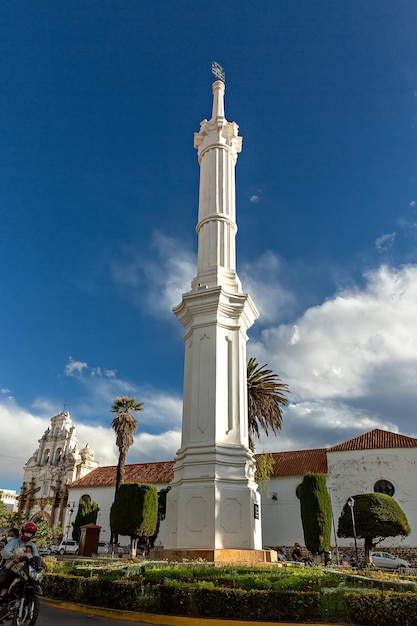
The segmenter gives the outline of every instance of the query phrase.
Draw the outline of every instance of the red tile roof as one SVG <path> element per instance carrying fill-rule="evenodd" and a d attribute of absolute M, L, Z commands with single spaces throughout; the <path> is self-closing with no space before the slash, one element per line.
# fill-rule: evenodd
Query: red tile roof
<path fill-rule="evenodd" d="M 417 439 L 396 433 L 391 432 L 378 429 L 373 430 L 353 438 L 329 448 L 328 447 L 328 452 L 374 449 L 393 448 L 408 448 L 417 447 Z"/>
<path fill-rule="evenodd" d="M 169 483 L 173 478 L 173 460 L 166 462 L 156 462 L 140 464 L 130 464 L 125 466 L 125 471 L 124 482 L 129 483 L 129 482 L 150 483 L 156 484 L 161 483 Z M 84 488 L 114 486 L 116 482 L 116 466 L 100 467 L 92 471 L 87 475 L 71 484 L 71 487 L 80 487 Z"/>
<path fill-rule="evenodd" d="M 276 453 L 272 453 L 274 461 L 273 476 L 303 475 L 308 472 L 317 473 L 327 473 L 326 449 L 316 449 L 314 450 L 306 450 Z M 173 469 L 174 461 L 167 462 L 157 462 L 142 464 L 125 465 L 125 473 L 124 482 L 136 482 L 157 484 L 162 483 L 169 483 L 173 478 Z M 71 484 L 71 488 L 85 488 L 114 486 L 116 481 L 116 466 L 105 466 L 96 469 L 77 481 Z"/>
<path fill-rule="evenodd" d="M 272 476 L 288 476 L 303 475 L 307 473 L 327 473 L 327 462 L 326 449 L 313 449 L 311 450 L 306 450 L 271 453 L 274 460 L 274 467 L 272 472 Z"/>

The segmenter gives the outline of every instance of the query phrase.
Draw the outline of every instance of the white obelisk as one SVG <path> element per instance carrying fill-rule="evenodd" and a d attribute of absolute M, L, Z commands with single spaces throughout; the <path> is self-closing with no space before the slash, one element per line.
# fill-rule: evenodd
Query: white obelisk
<path fill-rule="evenodd" d="M 260 508 L 260 498 L 254 478 L 255 470 L 254 457 L 248 446 L 246 356 L 247 331 L 259 315 L 249 295 L 243 292 L 236 271 L 235 239 L 237 230 L 235 214 L 235 167 L 242 140 L 238 135 L 238 124 L 226 121 L 224 113 L 224 82 L 220 80 L 213 83 L 213 107 L 211 120 L 202 122 L 194 140 L 200 166 L 199 210 L 198 219 L 198 269 L 189 292 L 183 295 L 182 303 L 173 311 L 185 329 L 185 352 L 182 442 L 175 459 L 173 483 L 168 494 L 165 533 L 165 550 L 194 552 L 198 556 L 198 550 L 260 550 L 262 546 Z"/>

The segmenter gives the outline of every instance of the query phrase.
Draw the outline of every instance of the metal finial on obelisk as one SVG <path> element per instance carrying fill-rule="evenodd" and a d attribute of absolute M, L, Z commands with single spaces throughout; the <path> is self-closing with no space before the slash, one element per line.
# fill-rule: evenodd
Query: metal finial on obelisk
<path fill-rule="evenodd" d="M 217 79 L 223 81 L 221 82 L 225 83 L 225 73 L 223 68 L 220 64 L 213 60 L 212 65 L 212 73 Z"/>

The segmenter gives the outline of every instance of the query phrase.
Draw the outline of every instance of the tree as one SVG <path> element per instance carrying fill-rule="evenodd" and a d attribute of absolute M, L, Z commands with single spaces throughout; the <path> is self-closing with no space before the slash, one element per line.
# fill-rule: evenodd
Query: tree
<path fill-rule="evenodd" d="M 117 493 L 119 487 L 123 481 L 126 456 L 128 450 L 133 443 L 133 435 L 136 431 L 138 423 L 136 419 L 132 416 L 130 412 L 138 412 L 143 410 L 143 403 L 137 402 L 134 398 L 122 397 L 117 397 L 114 401 L 110 412 L 116 414 L 112 422 L 112 427 L 116 434 L 116 444 L 119 450 L 119 456 L 117 468 L 115 492 Z"/>
<path fill-rule="evenodd" d="M 258 484 L 260 490 L 264 493 L 266 497 L 269 497 L 269 480 L 275 464 L 274 459 L 272 453 L 265 453 L 256 455 L 256 468 L 255 479 Z"/>
<path fill-rule="evenodd" d="M 123 483 L 120 487 L 116 494 L 110 513 L 110 523 L 113 535 L 126 535 L 130 537 L 131 549 L 132 556 L 136 556 L 137 544 L 141 547 L 146 547 L 150 538 L 155 534 L 158 520 L 158 495 L 156 487 L 152 484 L 130 483 Z"/>
<path fill-rule="evenodd" d="M 36 545 L 39 547 L 45 547 L 58 542 L 62 538 L 64 529 L 60 523 L 55 525 L 51 526 L 45 521 L 36 522 L 37 527 L 36 538 Z"/>
<path fill-rule="evenodd" d="M 285 395 L 290 392 L 288 386 L 282 382 L 278 375 L 274 374 L 266 365 L 260 366 L 255 358 L 250 358 L 247 365 L 248 420 L 249 446 L 252 451 L 254 451 L 254 436 L 260 438 L 261 428 L 268 436 L 270 428 L 274 434 L 281 430 L 283 422 L 283 416 L 282 407 L 288 405 L 288 399 Z"/>
<path fill-rule="evenodd" d="M 75 541 L 79 541 L 80 535 L 80 527 L 87 524 L 96 524 L 97 520 L 98 513 L 100 509 L 98 503 L 90 500 L 86 501 L 84 499 L 80 499 L 78 509 L 75 520 L 72 525 L 73 527 L 72 533 L 72 537 Z"/>
<path fill-rule="evenodd" d="M 397 502 L 389 495 L 377 493 L 366 493 L 353 496 L 353 514 L 347 500 L 339 519 L 337 533 L 339 537 L 354 537 L 353 520 L 354 515 L 356 537 L 364 539 L 365 549 L 365 562 L 369 563 L 369 553 L 376 545 L 388 537 L 403 536 L 408 536 L 411 531 L 406 515 Z"/>
<path fill-rule="evenodd" d="M 171 490 L 171 486 L 167 486 L 167 487 L 159 490 L 157 496 L 158 494 L 158 508 L 157 523 L 154 534 L 148 538 L 144 547 L 148 549 L 153 548 L 156 540 L 159 533 L 160 527 L 160 523 L 165 519 L 166 515 L 167 494 Z"/>
<path fill-rule="evenodd" d="M 119 455 L 116 474 L 115 499 L 120 486 L 123 482 L 126 457 L 128 450 L 133 443 L 133 435 L 136 431 L 137 427 L 137 420 L 132 416 L 130 412 L 138 412 L 143 410 L 143 403 L 136 402 L 135 398 L 123 397 L 117 397 L 114 401 L 110 412 L 116 414 L 112 422 L 112 427 L 116 434 L 116 444 L 119 450 Z M 110 545 L 113 554 L 117 543 L 117 533 L 115 537 L 112 530 Z"/>
<path fill-rule="evenodd" d="M 309 473 L 305 475 L 299 489 L 299 493 L 302 525 L 303 527 L 305 544 L 308 550 L 314 555 L 318 555 L 330 549 L 330 543 L 332 523 L 332 513 L 330 497 L 327 488 L 325 475 Z"/>

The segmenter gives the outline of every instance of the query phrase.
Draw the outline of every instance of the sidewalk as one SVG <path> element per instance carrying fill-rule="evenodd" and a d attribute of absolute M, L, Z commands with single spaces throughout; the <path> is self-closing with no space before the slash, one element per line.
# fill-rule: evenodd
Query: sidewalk
<path fill-rule="evenodd" d="M 86 613 L 104 617 L 156 626 L 294 626 L 294 622 L 290 623 L 282 622 L 246 621 L 225 619 L 188 617 L 178 616 L 158 615 L 146 613 L 109 609 L 53 600 L 45 598 L 41 598 L 41 602 L 53 607 Z M 298 626 L 325 626 L 323 623 L 317 624 L 310 622 L 307 624 L 297 622 Z M 346 624 L 337 624 L 332 622 L 331 626 L 346 626 Z"/>

